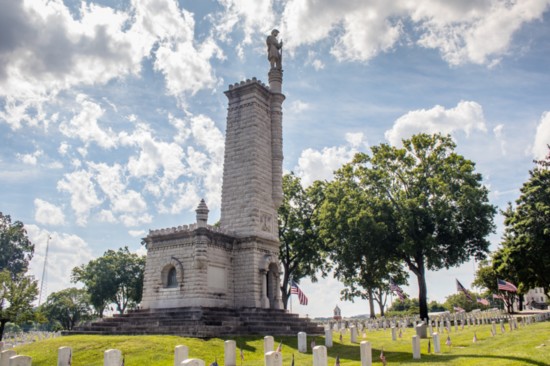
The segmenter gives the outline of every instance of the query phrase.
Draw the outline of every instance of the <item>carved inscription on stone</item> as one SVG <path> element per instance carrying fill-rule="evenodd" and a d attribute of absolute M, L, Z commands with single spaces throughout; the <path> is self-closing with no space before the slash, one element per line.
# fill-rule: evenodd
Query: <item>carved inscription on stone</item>
<path fill-rule="evenodd" d="M 261 230 L 267 232 L 271 233 L 272 232 L 273 220 L 272 215 L 261 211 L 260 216 L 260 224 Z"/>

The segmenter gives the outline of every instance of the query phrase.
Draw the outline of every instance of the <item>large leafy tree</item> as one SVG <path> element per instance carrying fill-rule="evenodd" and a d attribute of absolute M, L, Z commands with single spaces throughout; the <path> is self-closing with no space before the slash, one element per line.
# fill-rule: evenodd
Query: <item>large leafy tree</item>
<path fill-rule="evenodd" d="M 511 276 L 512 272 L 507 267 L 502 265 L 499 258 L 501 253 L 498 250 L 491 255 L 491 260 L 482 260 L 479 264 L 474 277 L 473 286 L 478 288 L 487 290 L 487 295 L 491 295 L 488 300 L 494 305 L 500 308 L 502 303 L 510 314 L 513 310 L 514 302 L 517 294 L 498 290 L 497 279 L 504 279 L 515 282 L 517 283 L 516 279 Z M 495 299 L 493 295 L 499 296 L 499 299 Z M 496 258 L 496 263 L 500 263 L 495 265 L 495 256 Z"/>
<path fill-rule="evenodd" d="M 320 250 L 321 244 L 319 240 L 318 230 L 316 222 L 317 209 L 323 198 L 322 182 L 316 182 L 311 186 L 306 188 L 302 186 L 300 178 L 291 173 L 283 176 L 283 201 L 278 211 L 278 217 L 280 248 L 279 258 L 284 270 L 281 287 L 283 304 L 286 310 L 290 293 L 289 282 L 292 280 L 299 283 L 300 279 L 309 276 L 314 282 L 316 279 L 316 271 L 322 268 L 323 256 Z"/>
<path fill-rule="evenodd" d="M 358 153 L 348 168 L 364 191 L 368 193 L 366 199 L 372 202 L 375 210 L 389 210 L 383 215 L 388 217 L 384 230 L 388 231 L 384 245 L 392 249 L 391 256 L 404 262 L 408 268 L 417 278 L 419 289 L 419 310 L 421 318 L 428 318 L 426 270 L 434 271 L 459 265 L 472 257 L 483 259 L 488 251 L 489 243 L 486 236 L 494 230 L 493 217 L 496 209 L 488 203 L 488 190 L 481 184 L 482 176 L 475 172 L 475 163 L 454 152 L 456 146 L 450 136 L 419 134 L 403 141 L 403 147 L 396 147 L 385 144 L 372 147 L 372 155 Z"/>
<path fill-rule="evenodd" d="M 505 234 L 494 263 L 497 269 L 501 267 L 513 272 L 520 286 L 526 289 L 534 287 L 542 287 L 547 295 L 550 296 L 550 271 L 546 270 L 550 267 L 550 153 L 545 160 L 537 162 L 537 166 L 529 172 L 530 176 L 528 181 L 522 185 L 520 197 L 516 201 L 515 208 L 511 205 L 503 212 L 505 219 Z"/>
<path fill-rule="evenodd" d="M 72 287 L 56 292 L 49 295 L 45 304 L 43 304 L 41 310 L 48 320 L 53 321 L 57 321 L 63 329 L 72 330 L 79 322 L 88 318 L 91 314 L 91 306 L 88 293 L 85 289 L 79 289 Z"/>
<path fill-rule="evenodd" d="M 28 239 L 24 224 L 20 221 L 11 222 L 11 217 L 0 212 L 0 271 L 7 269 L 11 273 L 14 278 L 19 274 L 27 272 L 29 262 L 32 258 L 34 253 L 34 244 Z"/>
<path fill-rule="evenodd" d="M 335 275 L 345 286 L 342 292 L 342 298 L 353 301 L 356 297 L 368 299 L 371 317 L 375 317 L 374 301 L 378 303 L 382 317 L 389 290 L 389 283 L 390 279 L 399 284 L 403 283 L 405 279 L 405 274 L 400 263 L 392 255 L 392 247 L 385 244 L 396 240 L 389 237 L 395 234 L 388 226 L 393 225 L 393 219 L 388 206 L 381 201 L 376 199 L 357 179 L 353 165 L 349 164 L 336 172 L 334 181 L 329 184 L 325 191 L 325 199 L 320 211 L 320 227 L 321 236 L 326 245 Z"/>
<path fill-rule="evenodd" d="M 37 282 L 32 277 L 24 275 L 20 273 L 14 276 L 8 269 L 0 271 L 0 341 L 2 340 L 5 326 L 7 322 L 20 323 L 34 318 L 32 303 L 36 300 L 38 292 L 38 287 Z"/>
<path fill-rule="evenodd" d="M 104 311 L 108 304 L 115 303 L 118 311 L 122 314 L 130 304 L 136 304 L 140 302 L 142 296 L 143 278 L 145 266 L 145 258 L 129 252 L 128 247 L 118 249 L 118 251 L 108 250 L 103 256 L 93 260 L 86 264 L 79 267 L 75 267 L 72 272 L 72 278 L 73 282 L 82 282 L 85 286 L 90 296 L 90 301 L 99 316 L 102 317 Z"/>

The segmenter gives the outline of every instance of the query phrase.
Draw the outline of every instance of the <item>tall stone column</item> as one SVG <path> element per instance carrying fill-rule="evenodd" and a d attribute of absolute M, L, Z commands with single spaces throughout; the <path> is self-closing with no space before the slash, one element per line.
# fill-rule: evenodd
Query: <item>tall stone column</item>
<path fill-rule="evenodd" d="M 282 139 L 282 104 L 286 97 L 281 93 L 282 87 L 282 81 L 283 71 L 279 69 L 271 69 L 268 74 L 271 93 L 270 107 L 271 123 L 271 132 L 272 136 L 271 140 L 272 160 L 272 193 L 274 209 L 277 210 L 282 203 L 283 198 L 282 181 L 283 144 Z"/>

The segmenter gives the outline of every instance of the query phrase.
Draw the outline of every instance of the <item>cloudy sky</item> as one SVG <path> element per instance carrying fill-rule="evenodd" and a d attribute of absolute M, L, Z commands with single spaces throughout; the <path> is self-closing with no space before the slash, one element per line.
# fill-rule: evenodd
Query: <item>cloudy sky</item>
<path fill-rule="evenodd" d="M 308 184 L 317 179 L 331 179 L 332 171 L 351 159 L 354 153 L 383 142 L 394 144 L 418 131 L 450 133 L 458 144 L 458 152 L 475 162 L 489 189 L 491 202 L 501 208 L 516 199 L 534 159 L 542 157 L 550 140 L 550 0 L 426 0 L 389 2 L 384 0 L 192 0 L 0 0 L 0 211 L 24 222 L 37 249 L 31 270 L 40 280 L 47 238 L 51 237 L 46 291 L 50 293 L 68 286 L 70 269 L 110 250 L 127 245 L 134 251 L 143 251 L 139 241 L 149 230 L 192 223 L 200 197 L 210 206 L 210 223 L 218 221 L 225 131 L 226 99 L 223 92 L 231 84 L 254 76 L 267 83 L 265 36 L 276 26 L 284 43 L 284 170 L 296 172 Z M 338 303 L 345 316 L 368 312 L 366 301 L 346 302 L 339 301 L 340 284 L 330 278 L 314 284 L 303 280 L 302 289 L 312 300 L 307 308 L 294 304 L 292 310 L 312 316 L 327 316 Z M 471 262 L 458 268 L 428 275 L 428 299 L 442 301 L 455 290 L 455 277 L 470 288 L 475 264 Z M 502 217 L 496 219 L 498 230 L 490 239 L 496 249 L 502 230 Z M 416 280 L 412 277 L 407 292 L 416 297 Z"/>

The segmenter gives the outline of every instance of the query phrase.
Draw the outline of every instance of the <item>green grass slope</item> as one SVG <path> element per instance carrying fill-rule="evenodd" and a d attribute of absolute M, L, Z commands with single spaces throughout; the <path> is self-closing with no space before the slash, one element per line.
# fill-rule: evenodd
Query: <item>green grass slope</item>
<path fill-rule="evenodd" d="M 421 340 L 422 355 L 420 360 L 412 360 L 412 342 L 411 337 L 415 334 L 412 328 L 405 330 L 402 337 L 392 342 L 390 330 L 366 332 L 366 338 L 359 336 L 359 341 L 367 340 L 371 343 L 373 351 L 373 365 L 381 365 L 380 350 L 384 350 L 388 365 L 481 365 L 485 366 L 530 365 L 550 365 L 550 321 L 525 326 L 511 332 L 507 325 L 505 333 L 501 333 L 498 325 L 496 337 L 491 336 L 490 325 L 472 326 L 457 331 L 451 330 L 451 346 L 444 345 L 448 334 L 441 335 L 441 354 L 434 354 L 433 342 L 428 355 L 428 339 Z M 16 347 L 16 353 L 31 356 L 33 366 L 51 366 L 57 364 L 57 348 L 64 346 L 72 347 L 73 366 L 103 366 L 103 352 L 108 349 L 120 349 L 125 357 L 125 366 L 173 366 L 174 346 L 182 344 L 189 347 L 189 357 L 203 359 L 208 366 L 215 360 L 222 366 L 224 361 L 224 341 L 229 339 L 211 339 L 207 340 L 170 336 L 65 336 Z M 342 366 L 360 365 L 360 357 L 359 344 L 351 344 L 348 332 L 340 343 L 339 333 L 333 333 L 333 347 L 328 349 L 328 366 L 334 365 L 337 354 Z M 308 354 L 297 353 L 297 337 L 275 338 L 275 347 L 282 341 L 283 365 L 290 365 L 293 354 L 296 366 L 312 365 L 312 358 L 310 346 L 312 339 L 319 345 L 324 345 L 324 337 L 308 337 Z M 263 337 L 236 337 L 237 347 L 243 349 L 244 359 L 242 366 L 264 366 L 263 349 Z M 237 366 L 242 364 L 237 349 Z M 477 342 L 473 343 L 474 331 L 477 337 Z"/>

